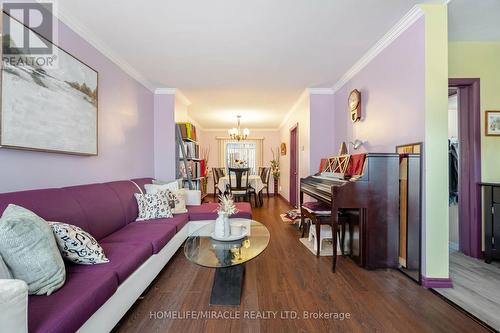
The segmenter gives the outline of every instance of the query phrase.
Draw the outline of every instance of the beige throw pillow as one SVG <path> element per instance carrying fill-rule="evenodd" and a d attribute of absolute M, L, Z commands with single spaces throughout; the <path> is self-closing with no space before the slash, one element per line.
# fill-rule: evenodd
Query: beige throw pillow
<path fill-rule="evenodd" d="M 176 182 L 165 184 L 145 184 L 146 194 L 161 194 L 166 195 L 167 199 L 172 210 L 172 214 L 179 214 L 187 212 L 186 205 L 186 189 L 182 188 L 179 189 Z"/>
<path fill-rule="evenodd" d="M 178 214 L 187 213 L 186 202 L 186 190 L 184 189 L 180 189 L 176 191 L 166 191 L 166 193 L 173 214 Z"/>

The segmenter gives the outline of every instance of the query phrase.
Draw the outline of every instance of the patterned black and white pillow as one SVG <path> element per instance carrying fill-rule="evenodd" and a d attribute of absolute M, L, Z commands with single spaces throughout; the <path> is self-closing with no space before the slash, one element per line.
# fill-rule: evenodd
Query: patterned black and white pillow
<path fill-rule="evenodd" d="M 173 191 L 167 190 L 166 193 L 173 214 L 178 214 L 185 213 L 187 212 L 186 203 L 186 190 L 184 189 L 178 189 L 180 190 Z"/>
<path fill-rule="evenodd" d="M 102 248 L 91 234 L 74 225 L 57 222 L 48 222 L 52 229 L 62 257 L 68 261 L 78 264 L 89 265 L 105 263 L 109 262 Z"/>
<path fill-rule="evenodd" d="M 159 192 L 154 194 L 142 194 L 136 193 L 135 195 L 136 201 L 137 199 L 139 213 L 136 221 L 141 221 L 153 219 L 164 218 L 169 218 L 173 217 L 172 210 L 170 206 L 168 196 L 163 192 Z"/>

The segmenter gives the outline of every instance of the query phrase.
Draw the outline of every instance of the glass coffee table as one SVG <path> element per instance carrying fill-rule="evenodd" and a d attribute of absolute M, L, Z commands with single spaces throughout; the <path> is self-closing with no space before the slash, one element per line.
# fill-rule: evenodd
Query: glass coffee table
<path fill-rule="evenodd" d="M 239 305 L 240 303 L 245 263 L 260 255 L 266 248 L 270 239 L 270 234 L 267 228 L 259 222 L 247 219 L 230 219 L 230 223 L 237 223 L 245 225 L 249 233 L 243 238 L 236 241 L 219 241 L 212 239 L 210 235 L 214 232 L 215 225 L 215 221 L 208 224 L 198 229 L 189 236 L 184 245 L 184 252 L 186 257 L 192 262 L 201 266 L 216 269 L 210 301 L 210 305 Z"/>

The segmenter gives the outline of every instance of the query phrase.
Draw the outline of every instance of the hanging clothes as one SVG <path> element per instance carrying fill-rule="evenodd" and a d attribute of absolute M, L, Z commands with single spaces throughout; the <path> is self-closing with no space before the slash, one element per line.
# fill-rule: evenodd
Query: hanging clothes
<path fill-rule="evenodd" d="M 458 204 L 458 176 L 459 172 L 458 170 L 459 164 L 457 147 L 458 143 L 451 143 L 449 139 L 449 204 L 454 205 Z"/>

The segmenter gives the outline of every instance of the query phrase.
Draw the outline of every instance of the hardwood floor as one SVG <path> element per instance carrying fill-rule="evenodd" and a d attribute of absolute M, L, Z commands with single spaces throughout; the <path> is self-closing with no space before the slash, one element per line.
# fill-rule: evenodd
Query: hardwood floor
<path fill-rule="evenodd" d="M 265 199 L 263 208 L 254 209 L 254 218 L 267 226 L 271 234 L 270 244 L 264 253 L 246 265 L 241 307 L 216 307 L 208 305 L 214 270 L 197 266 L 186 259 L 181 248 L 157 278 L 144 298 L 138 301 L 117 326 L 114 332 L 334 332 L 484 332 L 488 330 L 431 292 L 419 286 L 396 270 L 369 271 L 358 267 L 350 259 L 339 257 L 336 274 L 331 272 L 331 257 L 315 257 L 298 240 L 299 234 L 293 225 L 284 224 L 278 215 L 288 209 L 287 204 L 280 198 Z M 186 314 L 181 311 L 209 311 L 227 311 L 226 315 L 240 315 L 240 319 L 164 319 L 170 310 L 181 316 Z M 304 311 L 315 313 L 347 313 L 351 317 L 345 320 L 304 318 Z M 245 311 L 255 311 L 264 316 L 264 311 L 275 311 L 277 317 L 255 319 L 243 318 Z M 297 319 L 284 319 L 279 317 L 295 313 L 286 311 L 296 311 Z"/>
<path fill-rule="evenodd" d="M 434 290 L 461 307 L 495 329 L 500 331 L 500 320 L 499 316 L 500 312 L 500 262 L 494 262 L 487 264 L 483 261 L 466 256 L 458 252 L 454 251 L 450 253 L 450 273 L 453 283 L 453 288 L 439 289 Z"/>

